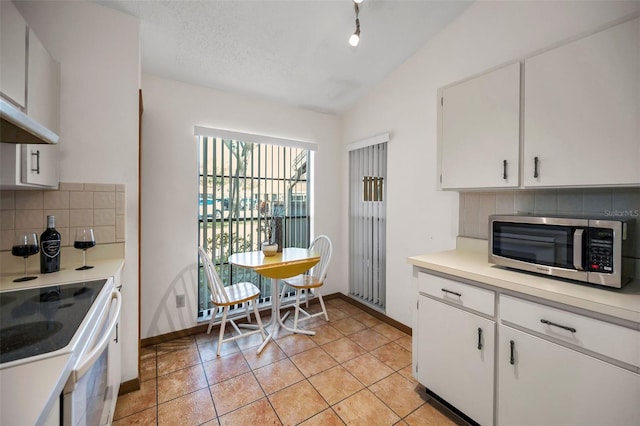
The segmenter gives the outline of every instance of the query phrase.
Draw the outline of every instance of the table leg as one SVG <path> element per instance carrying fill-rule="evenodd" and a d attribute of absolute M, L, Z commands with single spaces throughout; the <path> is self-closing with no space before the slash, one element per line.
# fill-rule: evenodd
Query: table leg
<path fill-rule="evenodd" d="M 277 303 L 278 305 L 277 310 L 278 308 L 277 315 L 277 320 L 280 326 L 285 329 L 291 332 L 300 334 L 311 335 L 311 336 L 316 334 L 316 332 L 314 331 L 298 329 L 294 329 L 287 327 L 284 323 L 284 319 L 287 319 L 286 318 L 288 314 L 286 314 L 283 319 L 283 317 L 281 317 L 279 312 L 280 308 L 280 292 L 278 292 L 278 299 Z M 279 279 L 278 282 L 278 286 L 276 287 L 279 291 Z"/>
<path fill-rule="evenodd" d="M 300 334 L 311 335 L 315 335 L 316 331 L 289 328 L 285 325 L 284 321 L 288 315 L 288 313 L 283 317 L 280 316 L 280 279 L 272 279 L 273 286 L 272 291 L 272 312 L 270 322 L 264 325 L 265 330 L 270 327 L 273 326 L 271 330 L 268 331 L 268 336 L 259 347 L 257 352 L 259 355 L 266 345 L 272 338 L 274 334 L 278 332 L 279 328 L 281 327 L 291 332 Z"/>

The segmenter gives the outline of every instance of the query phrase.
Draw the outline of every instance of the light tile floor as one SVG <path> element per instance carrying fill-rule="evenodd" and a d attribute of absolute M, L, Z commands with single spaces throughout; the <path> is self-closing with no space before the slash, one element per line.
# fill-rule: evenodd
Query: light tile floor
<path fill-rule="evenodd" d="M 438 410 L 411 374 L 411 337 L 342 299 L 331 299 L 326 302 L 330 321 L 317 317 L 303 324 L 316 332 L 315 336 L 292 334 L 284 330 L 257 356 L 256 349 L 261 337 L 254 336 L 223 344 L 221 357 L 216 357 L 217 329 L 213 329 L 210 335 L 202 334 L 143 348 L 141 366 L 141 390 L 118 397 L 114 425 L 143 424 L 176 425 L 298 425 L 454 425 L 458 419 Z M 319 310 L 318 304 L 311 306 L 311 310 Z"/>

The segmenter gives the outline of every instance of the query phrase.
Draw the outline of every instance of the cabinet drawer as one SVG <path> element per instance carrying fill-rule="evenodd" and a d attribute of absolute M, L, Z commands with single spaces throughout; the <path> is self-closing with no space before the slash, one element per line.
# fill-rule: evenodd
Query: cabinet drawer
<path fill-rule="evenodd" d="M 500 319 L 536 332 L 635 366 L 640 367 L 640 331 L 631 329 L 533 302 L 505 295 L 500 295 Z"/>
<path fill-rule="evenodd" d="M 420 272 L 418 275 L 418 288 L 419 292 L 432 296 L 438 299 L 445 300 L 454 304 L 491 316 L 495 316 L 495 293 L 492 291 L 448 279 Z"/>

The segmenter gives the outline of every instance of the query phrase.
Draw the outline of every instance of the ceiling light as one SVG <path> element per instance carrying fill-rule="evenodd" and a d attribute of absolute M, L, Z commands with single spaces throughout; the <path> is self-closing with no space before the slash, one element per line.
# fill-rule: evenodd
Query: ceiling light
<path fill-rule="evenodd" d="M 354 33 L 350 36 L 349 40 L 349 44 L 354 47 L 358 45 L 360 37 L 360 31 L 359 12 L 359 8 L 358 3 L 360 3 L 364 0 L 353 0 L 354 2 L 354 6 L 356 17 L 356 29 Z"/>

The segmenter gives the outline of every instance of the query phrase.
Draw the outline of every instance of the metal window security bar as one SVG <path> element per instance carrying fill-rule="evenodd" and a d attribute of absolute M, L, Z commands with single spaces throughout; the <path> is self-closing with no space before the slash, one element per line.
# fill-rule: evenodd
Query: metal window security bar
<path fill-rule="evenodd" d="M 349 295 L 378 310 L 384 311 L 386 307 L 386 195 L 387 144 L 390 134 L 384 134 L 351 144 L 347 147 L 349 158 L 349 209 L 350 213 L 349 232 Z"/>
<path fill-rule="evenodd" d="M 217 271 L 226 285 L 247 281 L 254 283 L 261 291 L 260 304 L 271 303 L 271 281 L 250 270 L 229 265 L 228 258 L 232 253 L 259 250 L 263 241 L 267 239 L 267 230 L 273 222 L 278 225 L 284 247 L 308 247 L 310 240 L 310 226 L 309 203 L 311 195 L 310 167 L 311 153 L 315 144 L 221 130 L 196 127 L 199 147 L 199 185 L 198 244 L 203 246 L 212 259 Z M 198 287 L 199 305 L 198 317 L 204 319 L 215 313 L 209 301 L 209 292 L 203 267 L 199 259 Z M 197 247 L 193 254 L 197 257 Z"/>

